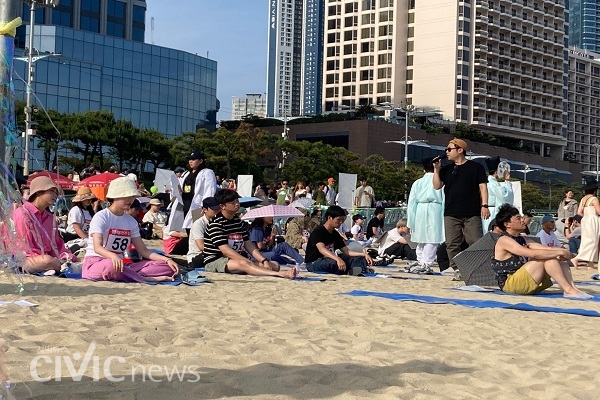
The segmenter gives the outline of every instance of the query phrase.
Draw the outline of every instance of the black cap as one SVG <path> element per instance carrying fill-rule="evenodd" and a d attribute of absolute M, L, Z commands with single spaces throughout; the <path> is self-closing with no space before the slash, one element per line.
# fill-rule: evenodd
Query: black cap
<path fill-rule="evenodd" d="M 132 203 L 130 207 L 130 208 L 134 208 L 139 210 L 143 209 L 139 200 L 137 199 L 135 199 Z"/>
<path fill-rule="evenodd" d="M 176 173 L 184 172 L 185 170 L 184 168 L 180 167 L 176 167 L 174 171 Z"/>
<path fill-rule="evenodd" d="M 204 199 L 202 203 L 202 207 L 207 209 L 211 209 L 216 211 L 220 210 L 220 206 L 217 202 L 214 197 L 208 197 Z"/>
<path fill-rule="evenodd" d="M 197 160 L 201 159 L 204 160 L 205 158 L 205 156 L 203 152 L 199 151 L 196 151 L 186 158 L 189 160 Z"/>
<path fill-rule="evenodd" d="M 358 219 L 360 219 L 364 220 L 365 218 L 364 216 L 360 214 L 357 214 L 353 216 L 352 219 L 355 223 Z"/>

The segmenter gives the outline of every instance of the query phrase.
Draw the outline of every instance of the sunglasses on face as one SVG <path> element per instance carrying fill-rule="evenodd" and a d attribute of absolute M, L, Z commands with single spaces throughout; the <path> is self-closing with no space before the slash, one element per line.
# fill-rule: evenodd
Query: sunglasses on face
<path fill-rule="evenodd" d="M 451 152 L 453 150 L 457 150 L 461 148 L 459 147 L 449 147 L 444 150 L 447 152 Z"/>

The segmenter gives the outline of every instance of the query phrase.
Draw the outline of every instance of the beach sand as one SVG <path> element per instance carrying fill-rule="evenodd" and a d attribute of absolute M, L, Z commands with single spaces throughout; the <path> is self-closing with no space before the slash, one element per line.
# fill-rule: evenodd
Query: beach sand
<path fill-rule="evenodd" d="M 597 357 L 596 337 L 600 319 L 574 315 L 401 302 L 373 297 L 352 297 L 340 293 L 356 290 L 418 294 L 588 309 L 600 311 L 600 303 L 462 292 L 447 290 L 459 284 L 444 276 L 427 276 L 425 280 L 410 280 L 325 276 L 324 283 L 206 273 L 215 282 L 194 287 L 89 282 L 82 280 L 28 277 L 22 297 L 5 274 L 0 282 L 0 300 L 24 299 L 40 305 L 32 308 L 11 305 L 0 308 L 2 320 L 1 335 L 6 349 L 5 364 L 14 388 L 12 392 L 16 399 L 347 399 L 355 398 L 404 399 L 597 399 L 596 377 Z M 90 363 L 77 382 L 73 378 L 93 343 Z M 574 271 L 578 280 L 588 280 L 593 271 Z M 101 370 L 106 363 L 108 372 L 123 381 L 114 382 Z M 32 370 L 43 378 L 53 378 L 45 383 L 34 381 Z M 585 286 L 584 290 L 600 294 L 600 286 Z M 175 366 L 182 375 L 169 377 Z M 380 268 L 384 274 L 396 271 Z"/>

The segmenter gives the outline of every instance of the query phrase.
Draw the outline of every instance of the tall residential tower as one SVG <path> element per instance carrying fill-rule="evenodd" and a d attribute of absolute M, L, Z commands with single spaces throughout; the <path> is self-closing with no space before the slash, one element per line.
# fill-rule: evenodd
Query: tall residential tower
<path fill-rule="evenodd" d="M 267 67 L 267 116 L 272 117 L 296 116 L 303 115 L 316 114 L 320 112 L 323 42 L 323 13 L 325 0 L 269 0 L 269 22 Z"/>
<path fill-rule="evenodd" d="M 435 0 L 420 1 L 368 0 L 339 0 L 327 2 L 326 20 L 323 111 L 385 103 L 394 105 L 411 104 L 417 107 L 439 107 L 446 118 L 467 124 L 493 134 L 523 140 L 525 147 L 544 156 L 562 157 L 566 139 L 568 11 L 565 7 L 565 0 Z"/>

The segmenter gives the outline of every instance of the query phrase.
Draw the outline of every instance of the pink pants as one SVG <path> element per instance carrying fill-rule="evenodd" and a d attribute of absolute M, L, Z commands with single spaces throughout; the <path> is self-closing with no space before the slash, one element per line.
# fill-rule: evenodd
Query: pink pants
<path fill-rule="evenodd" d="M 112 260 L 102 257 L 85 257 L 82 269 L 82 278 L 91 280 L 104 281 L 139 282 L 145 282 L 144 277 L 173 276 L 174 272 L 169 265 L 162 261 L 156 261 L 144 260 L 125 265 L 122 272 L 117 272 L 113 266 Z"/>

